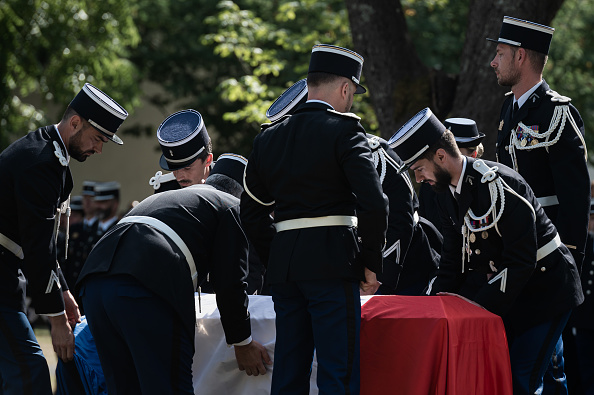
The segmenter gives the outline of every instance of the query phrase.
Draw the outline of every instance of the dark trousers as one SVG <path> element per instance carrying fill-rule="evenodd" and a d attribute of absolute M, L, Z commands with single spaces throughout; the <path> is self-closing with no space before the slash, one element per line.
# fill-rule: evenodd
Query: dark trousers
<path fill-rule="evenodd" d="M 320 395 L 327 394 L 358 394 L 360 381 L 359 370 L 359 338 L 361 309 L 358 284 L 341 280 L 319 280 L 291 282 L 271 285 L 270 290 L 274 303 L 276 315 L 276 337 L 271 394 L 309 394 L 309 385 L 313 355 L 315 348 L 318 365 L 317 372 L 317 383 Z"/>
<path fill-rule="evenodd" d="M 105 277 L 92 277 L 84 283 L 81 292 L 89 327 L 94 338 L 110 395 L 157 394 L 194 394 L 192 382 L 192 366 L 194 350 L 194 340 L 182 326 L 181 320 L 169 304 L 144 287 L 131 276 L 107 276 Z"/>
<path fill-rule="evenodd" d="M 512 373 L 514 395 L 525 394 L 543 394 L 543 377 L 552 357 L 556 350 L 562 350 L 562 345 L 561 334 L 569 318 L 570 312 L 554 319 L 532 327 L 519 333 L 516 333 L 508 328 L 507 332 Z M 558 362 L 561 367 L 561 374 L 564 376 L 562 369 L 562 362 Z"/>
<path fill-rule="evenodd" d="M 581 380 L 581 385 L 584 395 L 594 395 L 594 375 L 592 374 L 594 371 L 594 329 L 577 327 L 576 330 L 576 340 L 577 356 L 579 365 Z"/>
<path fill-rule="evenodd" d="M 32 328 L 25 314 L 17 310 L 0 307 L 0 395 L 25 395 L 36 394 L 51 395 L 52 393 L 49 370 L 46 360 L 33 332 Z"/>

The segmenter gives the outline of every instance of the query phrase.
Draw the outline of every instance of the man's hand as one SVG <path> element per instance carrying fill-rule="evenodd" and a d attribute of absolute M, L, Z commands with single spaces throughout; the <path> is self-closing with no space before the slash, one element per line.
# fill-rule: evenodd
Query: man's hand
<path fill-rule="evenodd" d="M 68 322 L 73 330 L 77 323 L 81 323 L 80 317 L 80 313 L 78 305 L 76 301 L 73 297 L 69 290 L 63 291 L 63 296 L 65 305 L 65 309 Z"/>
<path fill-rule="evenodd" d="M 380 287 L 381 282 L 377 281 L 376 273 L 373 272 L 367 268 L 365 268 L 365 281 L 360 281 L 360 295 L 374 295 Z"/>
<path fill-rule="evenodd" d="M 248 345 L 242 346 L 234 346 L 236 359 L 238 364 L 239 371 L 245 371 L 248 376 L 254 376 L 263 375 L 267 372 L 264 363 L 268 365 L 272 365 L 272 361 L 264 346 L 257 342 L 252 340 Z"/>
<path fill-rule="evenodd" d="M 74 346 L 74 336 L 65 314 L 49 317 L 51 325 L 51 335 L 53 347 L 59 358 L 66 362 L 73 360 Z"/>

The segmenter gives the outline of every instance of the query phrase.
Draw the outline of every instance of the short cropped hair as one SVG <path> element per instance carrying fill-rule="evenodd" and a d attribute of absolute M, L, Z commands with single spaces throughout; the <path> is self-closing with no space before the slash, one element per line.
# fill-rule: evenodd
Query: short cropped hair
<path fill-rule="evenodd" d="M 314 72 L 308 73 L 307 80 L 307 85 L 314 88 L 323 85 L 333 83 L 345 77 L 333 74 L 322 72 Z"/>
<path fill-rule="evenodd" d="M 424 153 L 419 156 L 418 160 L 426 159 L 428 160 L 432 160 L 438 149 L 443 149 L 451 156 L 455 158 L 462 156 L 462 155 L 456 143 L 455 138 L 452 132 L 447 128 L 439 140 L 427 149 Z"/>
<path fill-rule="evenodd" d="M 528 49 L 525 49 L 527 57 L 531 64 L 534 71 L 540 74 L 542 74 L 543 71 L 548 59 L 548 55 L 543 53 Z"/>
<path fill-rule="evenodd" d="M 203 161 L 205 161 L 208 156 L 208 155 L 212 154 L 212 142 L 209 136 L 209 140 L 208 143 L 205 147 L 205 148 L 196 158 L 196 159 L 200 159 Z"/>
<path fill-rule="evenodd" d="M 240 199 L 240 197 L 244 189 L 237 181 L 223 174 L 212 174 L 205 180 L 205 184 L 211 185 L 212 186 L 219 190 L 227 193 Z"/>

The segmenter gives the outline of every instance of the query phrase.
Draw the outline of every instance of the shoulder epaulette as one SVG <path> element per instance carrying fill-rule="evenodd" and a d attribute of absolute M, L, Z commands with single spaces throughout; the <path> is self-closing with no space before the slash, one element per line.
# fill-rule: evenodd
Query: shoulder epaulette
<path fill-rule="evenodd" d="M 346 113 L 339 112 L 335 110 L 331 109 L 327 109 L 327 111 L 337 115 L 357 120 L 357 121 L 361 120 L 361 118 L 355 114 L 353 113 L 348 112 Z"/>
<path fill-rule="evenodd" d="M 546 94 L 551 96 L 551 102 L 567 103 L 571 101 L 571 98 L 561 95 L 555 91 L 550 89 L 546 92 Z"/>
<path fill-rule="evenodd" d="M 262 131 L 282 121 L 287 117 L 289 117 L 292 115 L 285 115 L 280 118 L 276 120 L 273 122 L 261 124 L 261 129 Z"/>
<path fill-rule="evenodd" d="M 506 93 L 505 94 L 506 97 L 514 93 L 512 92 L 514 91 L 510 91 Z"/>
<path fill-rule="evenodd" d="M 374 151 L 380 147 L 380 141 L 379 137 L 375 136 L 370 136 L 372 137 L 367 137 L 368 143 L 373 152 Z"/>

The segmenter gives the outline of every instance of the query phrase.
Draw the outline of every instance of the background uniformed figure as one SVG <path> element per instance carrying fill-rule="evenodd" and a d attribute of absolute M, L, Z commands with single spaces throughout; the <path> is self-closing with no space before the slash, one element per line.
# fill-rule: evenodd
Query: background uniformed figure
<path fill-rule="evenodd" d="M 172 114 L 163 121 L 157 131 L 157 138 L 163 153 L 158 164 L 163 170 L 171 171 L 177 182 L 172 181 L 170 173 L 164 175 L 160 170 L 149 182 L 153 187 L 156 193 L 165 190 L 171 190 L 186 186 L 204 183 L 213 164 L 212 144 L 203 119 L 200 113 L 191 109 L 187 109 Z"/>
<path fill-rule="evenodd" d="M 498 161 L 518 171 L 526 180 L 533 190 L 540 204 L 558 230 L 561 240 L 570 250 L 577 265 L 581 270 L 587 234 L 590 198 L 590 183 L 586 159 L 587 152 L 584 137 L 584 124 L 578 112 L 567 98 L 550 89 L 541 76 L 547 59 L 554 28 L 510 17 L 504 17 L 499 37 L 497 47 L 497 53 L 491 63 L 495 71 L 499 85 L 509 86 L 511 90 L 501 109 L 496 151 Z M 558 348 L 545 378 L 545 395 L 567 393 L 565 377 L 558 375 L 564 369 L 556 366 L 557 361 L 563 361 L 563 349 Z M 573 361 L 572 347 L 566 349 L 569 369 Z"/>
<path fill-rule="evenodd" d="M 407 172 L 399 172 L 402 162 L 384 139 L 370 134 L 366 134 L 372 153 L 372 158 L 380 179 L 383 191 L 389 200 L 388 228 L 386 234 L 386 246 L 383 253 L 383 272 L 376 275 L 381 284 L 376 294 L 395 294 L 420 295 L 434 275 L 438 265 L 442 239 L 441 235 L 433 225 L 418 215 L 417 210 L 419 205 L 417 197 Z M 274 123 L 283 116 L 293 114 L 296 108 L 307 100 L 307 78 L 298 81 L 281 94 L 266 112 L 268 118 Z M 270 125 L 262 125 L 266 128 Z"/>
<path fill-rule="evenodd" d="M 162 169 L 171 172 L 164 174 L 159 170 L 149 182 L 157 193 L 165 191 L 178 189 L 197 184 L 202 184 L 208 176 L 214 164 L 212 152 L 212 144 L 203 119 L 200 113 L 194 110 L 182 110 L 171 115 L 162 122 L 157 131 L 158 140 L 163 153 L 159 162 Z M 249 259 L 248 294 L 261 294 L 265 269 L 253 248 L 249 248 Z M 207 278 L 200 284 L 202 292 L 213 292 L 212 286 Z"/>
<path fill-rule="evenodd" d="M 470 298 L 473 302 L 502 317 L 505 325 L 509 345 L 514 394 L 535 394 L 542 389 L 542 377 L 572 309 L 584 301 L 577 268 L 569 250 L 560 241 L 555 228 L 544 212 L 526 181 L 517 173 L 503 165 L 463 156 L 458 149 L 452 133 L 426 108 L 404 125 L 390 140 L 390 144 L 414 173 L 418 182 L 427 182 L 439 191 L 438 200 L 441 214 L 444 241 L 438 275 L 430 290 L 429 294 L 459 293 L 471 273 L 478 272 L 485 274 L 487 281 Z"/>
<path fill-rule="evenodd" d="M 228 158 L 217 163 L 206 183 L 172 191 L 152 195 L 138 204 L 100 240 L 89 256 L 77 283 L 85 308 L 88 324 L 94 337 L 109 393 L 133 394 L 138 393 L 184 393 L 193 394 L 191 366 L 194 351 L 195 309 L 194 292 L 198 284 L 209 275 L 214 288 L 227 343 L 234 346 L 239 368 L 251 376 L 266 373 L 264 362 L 271 363 L 263 346 L 252 340 L 245 280 L 247 272 L 247 241 L 239 222 L 239 196 L 243 189 L 240 183 L 246 163 Z"/>
<path fill-rule="evenodd" d="M 271 393 L 307 393 L 314 349 L 318 360 L 317 383 L 321 393 L 359 393 L 359 335 L 360 313 L 359 280 L 367 279 L 360 285 L 365 291 L 373 293 L 379 285 L 373 273 L 382 271 L 382 251 L 385 241 L 387 200 L 382 193 L 379 177 L 371 159 L 370 148 L 358 117 L 343 113 L 350 110 L 355 93 L 366 92 L 359 84 L 363 58 L 348 49 L 322 44 L 313 47 L 307 79 L 309 99 L 290 116 L 282 118 L 264 129 L 255 139 L 246 170 L 241 207 L 242 224 L 263 261 L 267 264 L 267 277 L 276 310 L 276 328 L 275 363 Z"/>
<path fill-rule="evenodd" d="M 95 192 L 94 197 L 96 214 L 98 219 L 96 238 L 95 243 L 115 224 L 118 218 L 120 184 L 115 181 L 97 183 L 94 188 Z"/>
<path fill-rule="evenodd" d="M 548 56 L 548 52 L 554 29 L 549 27 L 505 16 L 498 43 L 496 55 L 491 63 L 500 85 L 510 87 L 511 91 L 501 109 L 497 148 L 498 161 L 518 171 L 530 185 L 541 205 L 558 230 L 562 241 L 571 251 L 577 265 L 581 268 L 588 226 L 590 199 L 590 183 L 586 160 L 586 148 L 584 140 L 584 124 L 578 112 L 568 98 L 553 92 L 542 78 L 542 72 Z M 516 103 L 519 110 L 514 111 Z"/>
<path fill-rule="evenodd" d="M 51 394 L 51 388 L 47 363 L 24 314 L 25 283 L 37 313 L 49 317 L 53 347 L 60 358 L 66 361 L 72 359 L 74 339 L 69 323 L 73 326 L 79 319 L 76 303 L 59 279 L 61 272 L 57 267 L 56 244 L 57 220 L 60 216 L 59 208 L 67 201 L 73 185 L 71 174 L 68 166 L 70 157 L 82 162 L 90 155 L 101 152 L 103 144 L 109 140 L 122 144 L 115 133 L 128 114 L 122 107 L 94 86 L 87 83 L 72 101 L 58 124 L 39 128 L 13 143 L 0 154 L 0 172 L 3 178 L 3 185 L 0 191 L 0 205 L 4 208 L 0 214 L 0 355 L 0 378 L 4 393 Z"/>

